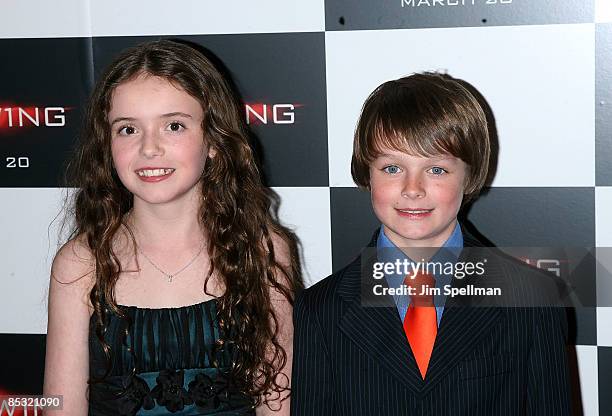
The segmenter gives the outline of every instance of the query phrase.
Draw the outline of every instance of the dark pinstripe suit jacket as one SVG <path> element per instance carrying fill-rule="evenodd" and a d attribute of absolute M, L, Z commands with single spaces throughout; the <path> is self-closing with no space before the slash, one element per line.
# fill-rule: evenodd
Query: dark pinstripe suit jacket
<path fill-rule="evenodd" d="M 356 415 L 484 415 L 569 415 L 570 400 L 566 346 L 567 321 L 564 308 L 544 308 L 460 307 L 448 300 L 441 320 L 426 379 L 422 380 L 402 327 L 395 305 L 390 303 L 388 307 L 365 308 L 360 305 L 360 258 L 298 295 L 294 310 L 294 340 L 291 412 L 293 416 Z M 538 272 L 500 256 L 486 266 L 487 278 L 506 283 L 507 290 L 525 284 L 524 278 Z M 464 246 L 469 247 L 482 245 L 464 230 Z M 377 232 L 369 246 L 375 246 Z"/>

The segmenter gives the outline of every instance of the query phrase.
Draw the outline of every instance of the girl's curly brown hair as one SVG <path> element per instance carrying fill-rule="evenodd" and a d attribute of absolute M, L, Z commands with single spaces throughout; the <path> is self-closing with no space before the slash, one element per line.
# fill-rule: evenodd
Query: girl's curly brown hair
<path fill-rule="evenodd" d="M 70 238 L 79 238 L 86 242 L 95 262 L 95 283 L 89 295 L 96 319 L 95 333 L 108 359 L 107 373 L 100 379 L 90 379 L 89 384 L 103 380 L 110 373 L 110 347 L 104 340 L 107 306 L 127 323 L 126 337 L 131 324 L 127 315 L 118 306 L 114 297 L 114 288 L 122 270 L 117 254 L 113 250 L 113 240 L 124 224 L 124 217 L 132 209 L 133 197 L 119 179 L 113 167 L 110 145 L 111 133 L 108 117 L 113 92 L 118 85 L 142 74 L 165 78 L 199 101 L 204 112 L 203 126 L 204 138 L 216 153 L 207 162 L 201 178 L 203 203 L 198 215 L 208 234 L 208 250 L 211 266 L 205 281 L 205 289 L 213 273 L 221 279 L 225 294 L 218 298 L 218 321 L 224 338 L 218 341 L 218 346 L 231 345 L 238 353 L 231 371 L 234 380 L 258 405 L 287 390 L 286 382 L 279 375 L 287 360 L 287 355 L 279 340 L 279 321 L 272 306 L 270 291 L 278 291 L 292 304 L 295 292 L 301 288 L 298 248 L 295 236 L 279 224 L 274 207 L 274 194 L 263 185 L 235 94 L 223 75 L 204 54 L 190 45 L 170 40 L 161 40 L 140 45 L 125 51 L 108 67 L 97 82 L 89 102 L 82 137 L 74 159 L 68 169 L 69 186 L 77 188 L 73 209 L 75 224 Z M 278 263 L 273 243 L 272 235 L 279 237 L 290 247 L 288 267 Z M 137 244 L 132 233 L 132 244 Z"/>

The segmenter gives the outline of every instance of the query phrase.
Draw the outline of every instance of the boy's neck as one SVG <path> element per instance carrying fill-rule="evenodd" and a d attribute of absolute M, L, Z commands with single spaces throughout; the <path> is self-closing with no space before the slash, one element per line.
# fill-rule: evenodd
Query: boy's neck
<path fill-rule="evenodd" d="M 456 218 L 453 223 L 449 228 L 449 232 L 436 241 L 415 241 L 413 245 L 403 241 L 400 245 L 398 241 L 394 241 L 385 230 L 384 224 L 381 224 L 381 232 L 385 239 L 403 252 L 408 258 L 429 259 L 432 257 L 438 252 L 440 248 L 445 247 L 450 243 L 450 247 L 454 247 L 458 244 L 462 245 L 462 241 L 454 242 L 450 241 L 455 231 L 460 225 Z"/>

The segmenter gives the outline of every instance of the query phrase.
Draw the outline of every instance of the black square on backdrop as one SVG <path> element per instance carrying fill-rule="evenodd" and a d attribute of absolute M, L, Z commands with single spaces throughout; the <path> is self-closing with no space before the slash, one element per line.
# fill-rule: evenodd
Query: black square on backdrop
<path fill-rule="evenodd" d="M 550 247 L 568 246 L 573 247 L 593 247 L 595 240 L 595 227 L 594 188 L 503 188 L 489 188 L 487 193 L 476 200 L 467 212 L 468 228 L 487 241 L 497 246 Z M 379 224 L 372 210 L 369 193 L 353 188 L 331 188 L 330 197 L 331 208 L 332 256 L 333 269 L 336 270 L 349 262 L 369 241 L 372 232 Z M 459 219 L 465 218 L 465 213 L 461 213 Z"/>
<path fill-rule="evenodd" d="M 598 385 L 600 386 L 599 391 L 599 415 L 612 415 L 612 395 L 605 389 L 612 385 L 612 347 L 597 347 L 598 357 Z"/>
<path fill-rule="evenodd" d="M 173 37 L 203 46 L 214 56 L 235 85 L 243 101 L 244 115 L 253 137 L 253 145 L 262 160 L 265 180 L 268 186 L 328 186 L 327 122 L 325 72 L 325 54 L 324 33 L 286 33 L 282 34 L 187 35 Z M 99 37 L 94 39 L 96 74 L 112 61 L 119 52 L 128 47 L 161 37 Z"/>
<path fill-rule="evenodd" d="M 596 307 L 581 307 L 568 310 L 568 343 L 572 345 L 597 345 L 597 318 Z"/>
<path fill-rule="evenodd" d="M 371 203 L 370 193 L 354 187 L 331 187 L 330 192 L 331 226 L 332 268 L 334 272 L 349 264 L 371 240 L 373 232 L 379 227 L 380 223 L 374 214 Z"/>
<path fill-rule="evenodd" d="M 495 187 L 489 189 L 475 201 L 463 215 L 467 214 L 468 228 L 474 227 L 476 232 L 497 247 L 593 247 L 595 243 L 595 201 L 594 188 L 576 187 Z M 577 293 L 585 307 L 579 307 L 569 313 L 569 341 L 578 345 L 596 345 L 596 312 L 595 308 L 596 282 L 595 263 L 594 259 L 590 259 L 580 266 L 583 270 L 580 275 L 589 276 L 588 270 L 592 271 L 588 282 L 579 282 Z"/>
<path fill-rule="evenodd" d="M 593 247 L 595 243 L 595 202 L 594 187 L 493 187 L 478 198 L 468 210 L 467 218 L 477 231 L 496 246 L 548 247 Z"/>
<path fill-rule="evenodd" d="M 0 187 L 56 187 L 61 185 L 66 162 L 77 138 L 86 101 L 92 86 L 93 72 L 91 38 L 50 38 L 46 39 L 0 39 L 0 48 L 2 52 L 2 64 L 0 68 Z"/>
<path fill-rule="evenodd" d="M 0 334 L 0 374 L 0 389 L 8 393 L 6 394 L 37 395 L 42 394 L 44 373 L 45 352 L 46 346 L 46 335 L 14 334 Z"/>

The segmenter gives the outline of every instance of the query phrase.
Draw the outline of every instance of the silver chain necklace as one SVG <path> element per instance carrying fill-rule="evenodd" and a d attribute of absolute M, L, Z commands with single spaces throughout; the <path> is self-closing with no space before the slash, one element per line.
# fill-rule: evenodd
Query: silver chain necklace
<path fill-rule="evenodd" d="M 188 263 L 175 273 L 170 274 L 164 271 L 153 262 L 140 248 L 136 245 L 138 251 L 153 267 L 161 273 L 168 278 L 168 282 L 171 283 L 174 277 L 182 272 L 194 263 L 196 259 L 200 256 L 205 246 L 204 241 L 198 252 Z"/>

